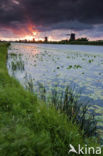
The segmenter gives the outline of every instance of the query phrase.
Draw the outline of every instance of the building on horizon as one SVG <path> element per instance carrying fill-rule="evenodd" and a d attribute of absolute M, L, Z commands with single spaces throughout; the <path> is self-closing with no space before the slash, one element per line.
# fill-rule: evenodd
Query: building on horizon
<path fill-rule="evenodd" d="M 35 42 L 35 38 L 33 38 L 32 42 L 34 43 Z"/>
<path fill-rule="evenodd" d="M 73 41 L 75 40 L 75 33 L 71 33 L 70 36 L 70 40 Z"/>
<path fill-rule="evenodd" d="M 45 37 L 45 38 L 44 42 L 47 43 L 48 41 L 48 37 Z"/>

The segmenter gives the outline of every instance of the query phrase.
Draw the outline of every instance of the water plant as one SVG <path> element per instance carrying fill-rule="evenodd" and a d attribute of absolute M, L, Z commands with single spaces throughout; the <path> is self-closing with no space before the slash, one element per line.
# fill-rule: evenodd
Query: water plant
<path fill-rule="evenodd" d="M 92 59 L 89 59 L 88 62 L 91 63 L 95 60 Z"/>
<path fill-rule="evenodd" d="M 72 65 L 70 65 L 66 68 L 69 69 L 73 68 L 72 67 Z"/>
<path fill-rule="evenodd" d="M 73 69 L 74 68 L 75 69 L 82 68 L 82 66 L 78 65 L 74 65 Z"/>
<path fill-rule="evenodd" d="M 71 58 L 69 57 L 71 56 L 67 56 L 67 59 Z"/>
<path fill-rule="evenodd" d="M 21 60 L 14 62 L 13 60 L 11 63 L 11 67 L 13 71 L 18 70 L 22 70 L 20 71 L 24 70 L 24 62 Z"/>
<path fill-rule="evenodd" d="M 84 104 L 82 103 L 84 102 L 79 100 L 79 95 L 74 92 L 76 91 L 72 92 L 74 91 L 68 87 L 67 87 L 64 92 L 63 89 L 61 92 L 54 88 L 58 88 L 57 86 L 53 88 L 51 92 L 51 95 L 49 95 L 50 99 L 49 100 L 49 105 L 51 105 L 53 106 L 62 113 L 65 113 L 67 116 L 69 118 L 67 119 L 72 121 L 72 123 L 74 123 L 78 124 L 78 125 L 83 132 L 84 138 L 85 136 L 87 137 L 96 136 L 97 134 L 97 122 L 95 118 L 94 112 L 90 113 L 89 109 L 89 105 L 88 104 Z M 44 98 L 46 103 L 46 99 L 47 95 L 46 94 L 47 92 L 45 88 L 42 84 L 39 83 L 40 87 L 40 94 L 42 95 L 44 95 L 40 97 L 42 98 L 40 99 L 44 100 Z M 47 100 L 47 104 L 48 106 L 48 102 Z"/>
<path fill-rule="evenodd" d="M 81 59 L 84 61 L 87 59 L 83 58 Z"/>
<path fill-rule="evenodd" d="M 10 53 L 9 56 L 12 57 L 17 57 L 17 54 L 15 53 Z"/>
<path fill-rule="evenodd" d="M 26 72 L 24 79 L 25 81 L 24 87 L 25 85 L 25 88 L 31 92 L 32 94 L 34 91 L 34 83 L 33 83 L 35 79 L 32 79 L 29 74 L 28 76 Z"/>
<path fill-rule="evenodd" d="M 60 67 L 57 67 L 57 69 L 60 69 Z"/>
<path fill-rule="evenodd" d="M 31 78 L 26 84 L 26 89 L 33 93 L 34 89 L 34 87 L 33 80 Z"/>
<path fill-rule="evenodd" d="M 68 69 L 72 69 L 71 68 L 75 69 L 82 68 L 82 66 L 78 65 L 73 65 L 75 66 L 70 65 L 66 68 Z"/>

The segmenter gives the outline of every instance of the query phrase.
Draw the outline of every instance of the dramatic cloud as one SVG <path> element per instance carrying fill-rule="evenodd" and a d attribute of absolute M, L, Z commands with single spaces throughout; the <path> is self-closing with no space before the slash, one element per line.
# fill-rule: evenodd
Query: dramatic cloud
<path fill-rule="evenodd" d="M 16 37 L 24 35 L 32 35 L 33 31 L 37 31 L 42 32 L 58 30 L 72 30 L 78 32 L 82 31 L 87 32 L 97 30 L 96 34 L 98 34 L 98 32 L 102 32 L 103 30 L 101 26 L 103 23 L 103 8 L 102 10 L 103 4 L 103 0 L 0 0 L 0 36 L 3 37 L 11 37 L 15 36 Z"/>

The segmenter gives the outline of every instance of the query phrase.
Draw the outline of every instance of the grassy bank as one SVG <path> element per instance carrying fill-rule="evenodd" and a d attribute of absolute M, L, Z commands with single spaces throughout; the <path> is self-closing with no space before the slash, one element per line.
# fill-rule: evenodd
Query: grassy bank
<path fill-rule="evenodd" d="M 82 144 L 80 145 L 83 146 L 86 144 L 91 147 L 91 146 L 95 147 L 96 143 L 90 139 L 84 139 L 82 134 L 80 131 L 78 126 L 70 121 L 67 120 L 67 116 L 63 114 L 56 110 L 53 106 L 49 107 L 47 107 L 45 103 L 37 99 L 38 98 L 31 93 L 27 91 L 20 85 L 18 81 L 8 75 L 8 72 L 6 67 L 7 53 L 7 45 L 3 44 L 1 45 L 0 46 L 0 156 L 67 156 L 68 154 L 69 148 L 69 144 L 71 144 L 75 147 L 77 148 L 78 144 Z"/>

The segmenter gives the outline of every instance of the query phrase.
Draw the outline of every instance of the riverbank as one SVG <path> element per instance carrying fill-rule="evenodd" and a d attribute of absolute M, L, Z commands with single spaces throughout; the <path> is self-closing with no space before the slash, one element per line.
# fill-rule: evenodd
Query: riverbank
<path fill-rule="evenodd" d="M 96 143 L 90 139 L 84 139 L 82 134 L 80 131 L 78 126 L 67 120 L 67 116 L 63 114 L 58 111 L 53 107 L 47 107 L 45 103 L 37 99 L 38 98 L 28 91 L 27 91 L 20 85 L 18 81 L 13 78 L 9 76 L 6 66 L 7 54 L 7 45 L 4 44 L 0 46 L 0 119 L 0 128 L 1 126 L 0 133 L 0 156 L 7 156 L 5 155 L 12 156 L 22 156 L 20 155 L 27 156 L 37 156 L 35 155 L 42 156 L 67 156 L 68 154 L 69 148 L 69 144 L 71 144 L 76 148 L 77 148 L 79 143 L 82 147 L 86 144 L 90 147 L 95 147 Z"/>
<path fill-rule="evenodd" d="M 84 45 L 97 46 L 103 46 L 103 41 L 80 41 L 76 40 L 72 41 L 67 40 L 55 41 L 50 41 L 46 42 L 40 41 L 32 42 L 34 41 L 27 41 L 23 40 L 25 41 L 16 41 L 13 43 L 26 43 L 30 44 L 28 43 L 42 44 L 56 44 L 65 45 L 63 44 L 68 45 Z"/>

